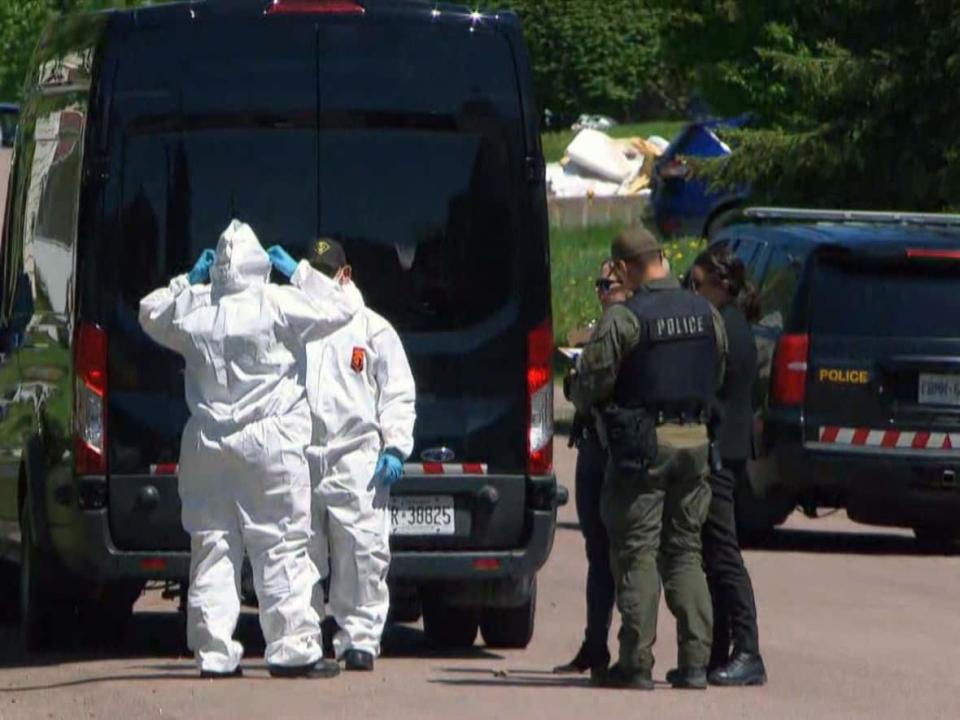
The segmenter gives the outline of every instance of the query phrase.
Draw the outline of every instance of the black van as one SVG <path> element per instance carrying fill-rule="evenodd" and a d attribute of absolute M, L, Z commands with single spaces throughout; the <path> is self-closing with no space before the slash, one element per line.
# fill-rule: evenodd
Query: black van
<path fill-rule="evenodd" d="M 960 538 L 960 334 L 956 321 L 960 308 L 960 215 L 755 208 L 746 210 L 744 221 L 721 231 L 714 242 L 728 245 L 744 262 L 759 288 L 763 316 L 754 329 L 762 361 L 758 426 L 758 456 L 752 472 L 753 488 L 740 488 L 737 519 L 743 535 L 755 537 L 784 520 L 798 503 L 812 516 L 821 508 L 845 508 L 851 518 L 865 523 L 913 528 L 918 537 L 946 543 Z"/>
<path fill-rule="evenodd" d="M 146 580 L 186 581 L 189 543 L 180 523 L 176 477 L 180 432 L 186 420 L 181 359 L 151 343 L 137 324 L 138 301 L 148 292 L 184 270 L 234 216 L 251 224 L 265 244 L 281 243 L 295 255 L 320 235 L 342 240 L 368 303 L 397 326 L 419 384 L 415 458 L 394 498 L 394 616 L 409 619 L 422 607 L 427 638 L 437 644 L 470 645 L 480 627 L 489 646 L 524 647 L 533 633 L 537 574 L 552 549 L 558 503 L 565 501 L 552 470 L 553 423 L 549 265 L 543 162 L 529 63 L 515 15 L 486 15 L 435 2 L 368 0 L 203 0 L 141 9 L 70 17 L 45 30 L 23 105 L 2 247 L 3 362 L 0 366 L 0 541 L 22 560 L 20 613 L 26 644 L 40 646 L 51 619 L 68 612 L 127 614 Z"/>

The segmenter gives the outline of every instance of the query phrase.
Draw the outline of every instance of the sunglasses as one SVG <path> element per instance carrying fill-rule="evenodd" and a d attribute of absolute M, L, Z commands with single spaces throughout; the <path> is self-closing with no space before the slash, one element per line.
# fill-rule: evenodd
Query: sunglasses
<path fill-rule="evenodd" d="M 620 285 L 619 281 L 608 278 L 600 278 L 595 281 L 595 287 L 598 292 L 606 294 L 610 292 L 615 287 Z"/>

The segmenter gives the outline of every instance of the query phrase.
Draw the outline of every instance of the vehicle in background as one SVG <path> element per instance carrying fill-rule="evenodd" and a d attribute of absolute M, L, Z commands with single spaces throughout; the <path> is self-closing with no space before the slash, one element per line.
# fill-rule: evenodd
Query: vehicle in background
<path fill-rule="evenodd" d="M 148 579 L 184 583 L 189 575 L 189 539 L 181 527 L 177 477 L 180 437 L 186 418 L 182 358 L 155 345 L 138 326 L 138 300 L 184 270 L 234 216 L 252 224 L 266 246 L 279 242 L 298 256 L 321 235 L 342 240 L 369 305 L 387 318 L 402 336 L 418 384 L 416 447 L 404 480 L 392 493 L 393 527 L 391 582 L 394 618 L 413 619 L 422 611 L 427 639 L 435 645 L 470 646 L 481 629 L 488 646 L 524 647 L 535 629 L 537 574 L 552 550 L 557 508 L 565 499 L 553 472 L 552 332 L 544 168 L 529 62 L 517 18 L 508 12 L 490 16 L 452 5 L 382 0 L 212 0 L 66 17 L 52 25 L 30 71 L 0 258 L 0 334 L 3 338 L 0 395 L 6 401 L 0 421 L 0 550 L 20 561 L 21 633 L 28 648 L 58 640 L 57 620 L 82 616 L 85 624 L 119 627 Z"/>
<path fill-rule="evenodd" d="M 14 146 L 16 138 L 19 119 L 20 109 L 18 105 L 9 103 L 0 103 L 0 147 L 11 148 Z"/>
<path fill-rule="evenodd" d="M 691 177 L 687 158 L 704 159 L 722 157 L 731 153 L 730 147 L 717 136 L 716 130 L 744 127 L 748 120 L 748 116 L 728 119 L 695 122 L 685 127 L 671 143 L 655 164 L 651 180 L 650 211 L 655 231 L 663 238 L 684 237 L 710 237 L 727 224 L 734 220 L 750 194 L 747 188 L 740 188 L 730 191 L 713 191 L 706 180 Z"/>
<path fill-rule="evenodd" d="M 799 503 L 811 517 L 821 508 L 844 508 L 852 519 L 863 523 L 912 528 L 918 538 L 945 541 L 960 539 L 960 357 L 960 293 L 960 216 L 947 215 L 754 208 L 744 211 L 744 221 L 720 231 L 713 242 L 729 246 L 744 262 L 760 293 L 762 317 L 754 329 L 760 352 L 761 372 L 758 387 L 757 456 L 752 468 L 752 488 L 738 488 L 737 517 L 744 538 L 757 538 L 785 520 Z"/>

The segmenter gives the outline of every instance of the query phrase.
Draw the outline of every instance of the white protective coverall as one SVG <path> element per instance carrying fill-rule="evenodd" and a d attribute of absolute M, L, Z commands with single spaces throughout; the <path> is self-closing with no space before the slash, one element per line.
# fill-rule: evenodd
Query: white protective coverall
<path fill-rule="evenodd" d="M 307 453 L 314 489 L 314 528 L 313 557 L 322 574 L 329 561 L 332 565 L 329 610 L 341 629 L 333 641 L 338 659 L 350 648 L 379 655 L 380 643 L 389 608 L 389 594 L 386 581 L 390 560 L 389 490 L 373 481 L 379 454 L 386 448 L 396 449 L 405 459 L 414 450 L 415 384 L 403 346 L 391 324 L 368 308 L 363 308 L 345 328 L 307 346 L 307 394 L 313 418 L 313 442 Z M 324 615 L 323 590 L 318 585 L 314 605 L 320 615 Z"/>
<path fill-rule="evenodd" d="M 188 600 L 188 642 L 202 670 L 225 674 L 237 669 L 244 648 L 232 639 L 240 611 L 239 580 L 245 545 L 251 560 L 269 666 L 306 667 L 322 658 L 318 618 L 310 603 L 318 573 L 307 552 L 310 539 L 310 480 L 304 452 L 310 440 L 311 419 L 299 373 L 306 343 L 344 326 L 363 305 L 358 291 L 341 287 L 302 262 L 291 280 L 293 287 L 268 284 L 271 262 L 250 227 L 235 220 L 220 238 L 209 285 L 190 285 L 185 275 L 141 300 L 140 323 L 152 339 L 184 356 L 186 399 L 191 415 L 182 436 L 179 479 L 183 526 L 191 536 L 191 573 Z"/>

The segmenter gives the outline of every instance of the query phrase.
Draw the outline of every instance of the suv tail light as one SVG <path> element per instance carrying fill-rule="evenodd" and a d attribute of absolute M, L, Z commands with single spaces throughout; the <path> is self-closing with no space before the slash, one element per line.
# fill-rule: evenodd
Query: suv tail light
<path fill-rule="evenodd" d="M 805 334 L 783 334 L 779 340 L 774 357 L 771 384 L 771 399 L 779 405 L 790 406 L 799 406 L 803 404 L 805 397 L 809 349 L 809 336 Z"/>
<path fill-rule="evenodd" d="M 663 179 L 676 179 L 681 180 L 687 177 L 689 173 L 689 169 L 686 163 L 679 159 L 675 158 L 660 165 L 658 171 L 659 176 Z"/>
<path fill-rule="evenodd" d="M 105 474 L 107 469 L 106 452 L 107 425 L 106 417 L 107 367 L 107 335 L 101 328 L 91 324 L 83 323 L 77 328 L 74 347 L 75 401 L 74 424 L 75 471 L 79 475 Z"/>
<path fill-rule="evenodd" d="M 553 466 L 553 390 L 552 357 L 554 349 L 554 341 L 551 321 L 549 317 L 545 322 L 533 329 L 528 336 L 527 384 L 528 390 L 528 472 L 532 475 L 543 475 L 549 473 Z"/>
<path fill-rule="evenodd" d="M 350 14 L 359 15 L 365 12 L 364 7 L 357 2 L 350 0 L 273 0 L 266 12 L 267 15 L 280 14 L 296 14 L 300 13 L 307 14 Z"/>

